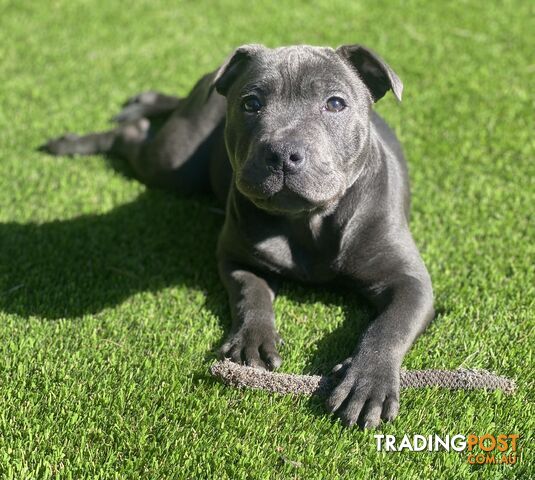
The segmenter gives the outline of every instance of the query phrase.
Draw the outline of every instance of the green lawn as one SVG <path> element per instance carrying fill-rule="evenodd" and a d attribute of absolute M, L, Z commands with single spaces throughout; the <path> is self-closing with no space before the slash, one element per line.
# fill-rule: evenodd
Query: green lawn
<path fill-rule="evenodd" d="M 258 478 L 347 479 L 526 478 L 535 477 L 534 441 L 534 228 L 533 53 L 535 46 L 532 2 L 331 1 L 285 2 L 147 0 L 131 2 L 95 0 L 0 1 L 0 475 L 4 478 Z M 209 377 L 208 368 L 230 324 L 226 295 L 217 277 L 214 249 L 222 218 L 211 199 L 181 199 L 146 188 L 121 173 L 102 157 L 54 158 L 35 151 L 42 140 L 69 130 L 83 132 L 104 127 L 125 97 L 150 88 L 184 95 L 201 74 L 216 67 L 234 47 L 252 41 L 273 46 L 300 43 L 327 45 L 361 42 L 381 52 L 405 83 L 404 102 L 398 106 L 390 94 L 377 106 L 401 137 L 410 163 L 413 192 L 412 231 L 434 281 L 438 317 L 406 357 L 404 368 L 483 368 L 516 378 L 519 388 L 515 396 L 436 390 L 402 392 L 400 417 L 381 431 L 388 434 L 521 434 L 522 459 L 515 465 L 469 466 L 466 453 L 377 453 L 372 431 L 348 430 L 325 414 L 321 402 L 226 388 Z M 287 344 L 282 348 L 284 372 L 324 372 L 350 353 L 368 313 L 363 304 L 336 291 L 287 283 L 275 305 L 279 329 Z"/>

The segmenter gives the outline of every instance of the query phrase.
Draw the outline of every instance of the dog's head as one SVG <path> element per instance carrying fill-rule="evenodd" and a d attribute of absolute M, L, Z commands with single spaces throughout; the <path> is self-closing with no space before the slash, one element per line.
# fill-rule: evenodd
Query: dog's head
<path fill-rule="evenodd" d="M 337 49 L 303 46 L 269 49 L 259 45 L 245 45 L 234 52 L 216 74 L 214 86 L 218 93 L 227 97 L 228 104 L 225 137 L 237 189 L 259 207 L 272 212 L 296 213 L 327 208 L 339 199 L 356 178 L 363 166 L 363 152 L 369 139 L 371 105 L 391 89 L 400 101 L 403 87 L 398 77 L 385 62 L 369 50 L 359 45 L 343 46 Z"/>

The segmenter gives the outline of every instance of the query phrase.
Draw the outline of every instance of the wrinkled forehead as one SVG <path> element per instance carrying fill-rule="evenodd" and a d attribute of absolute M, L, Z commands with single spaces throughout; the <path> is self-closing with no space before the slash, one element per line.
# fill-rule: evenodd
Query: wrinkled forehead
<path fill-rule="evenodd" d="M 334 50 L 329 48 L 302 46 L 296 46 L 267 50 L 257 57 L 251 64 L 247 75 L 242 78 L 241 92 L 258 90 L 265 94 L 287 94 L 303 96 L 309 96 L 327 91 L 348 91 L 352 90 L 361 83 L 357 75 L 341 58 Z"/>

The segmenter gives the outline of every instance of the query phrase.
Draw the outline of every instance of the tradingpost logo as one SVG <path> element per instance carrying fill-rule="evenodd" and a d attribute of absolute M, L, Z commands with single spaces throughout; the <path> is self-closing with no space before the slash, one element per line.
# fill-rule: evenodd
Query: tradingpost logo
<path fill-rule="evenodd" d="M 479 435 L 471 434 L 466 436 L 461 434 L 440 436 L 435 434 L 426 436 L 417 434 L 410 436 L 405 434 L 399 442 L 395 435 L 374 434 L 377 451 L 396 452 L 406 451 L 417 452 L 455 451 L 460 452 L 467 452 L 467 463 L 472 464 L 515 464 L 518 459 L 518 444 L 519 434 L 500 434 L 496 435 L 488 434 Z"/>

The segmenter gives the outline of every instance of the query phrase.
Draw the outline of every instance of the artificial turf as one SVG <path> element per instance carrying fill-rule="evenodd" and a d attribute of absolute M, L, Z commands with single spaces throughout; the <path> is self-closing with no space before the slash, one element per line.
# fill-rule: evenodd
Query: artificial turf
<path fill-rule="evenodd" d="M 151 0 L 128 3 L 99 0 L 38 2 L 0 0 L 0 476 L 7 478 L 302 478 L 401 479 L 444 478 L 534 478 L 534 252 L 533 31 L 534 3 L 525 1 L 404 2 L 327 0 L 309 2 L 191 1 Z M 398 106 L 390 94 L 376 106 L 401 137 L 409 161 L 413 188 L 412 231 L 433 279 L 438 317 L 405 358 L 404 368 L 483 368 L 516 378 L 519 388 L 515 396 L 434 389 L 402 392 L 400 417 L 380 430 L 387 434 L 520 434 L 521 457 L 515 465 L 468 465 L 466 452 L 377 453 L 372 431 L 343 428 L 317 401 L 227 389 L 208 376 L 208 368 L 230 325 L 226 296 L 217 276 L 214 249 L 222 218 L 211 198 L 179 199 L 167 193 L 149 190 L 124 174 L 120 166 L 100 157 L 52 158 L 35 150 L 44 139 L 68 131 L 84 132 L 104 128 L 124 98 L 149 88 L 184 95 L 200 75 L 216 67 L 235 46 L 253 41 L 273 46 L 301 43 L 332 45 L 361 42 L 381 53 L 405 82 L 404 102 Z M 277 325 L 286 343 L 282 350 L 284 372 L 324 372 L 349 354 L 371 312 L 358 298 L 334 290 L 286 283 L 276 303 Z"/>

